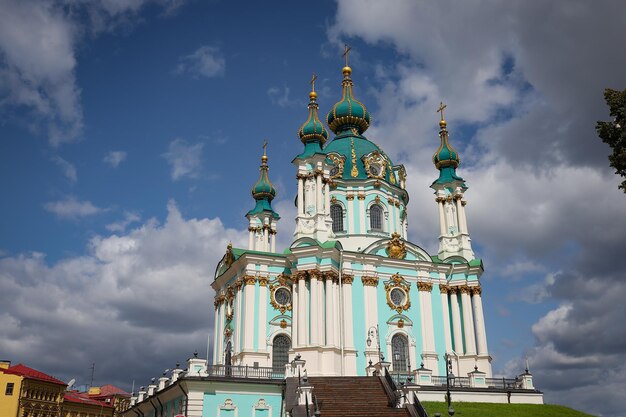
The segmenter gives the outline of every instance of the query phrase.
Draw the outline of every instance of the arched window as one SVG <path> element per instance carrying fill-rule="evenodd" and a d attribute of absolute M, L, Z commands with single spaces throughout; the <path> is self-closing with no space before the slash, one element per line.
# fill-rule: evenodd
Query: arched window
<path fill-rule="evenodd" d="M 291 342 L 289 337 L 285 335 L 279 335 L 274 338 L 273 342 L 272 353 L 272 368 L 273 372 L 280 373 L 284 372 L 285 368 L 285 364 L 287 364 L 289 359 L 288 354 L 289 350 L 291 346 Z"/>
<path fill-rule="evenodd" d="M 383 209 L 378 205 L 373 205 L 370 209 L 370 226 L 371 230 L 383 230 L 383 220 L 382 222 L 383 214 Z"/>
<path fill-rule="evenodd" d="M 330 210 L 332 222 L 332 228 L 333 232 L 340 232 L 344 231 L 343 218 L 343 208 L 338 204 L 332 204 Z"/>
<path fill-rule="evenodd" d="M 392 346 L 392 365 L 394 371 L 409 371 L 409 357 L 408 340 L 403 334 L 397 334 L 392 337 L 391 348 Z"/>

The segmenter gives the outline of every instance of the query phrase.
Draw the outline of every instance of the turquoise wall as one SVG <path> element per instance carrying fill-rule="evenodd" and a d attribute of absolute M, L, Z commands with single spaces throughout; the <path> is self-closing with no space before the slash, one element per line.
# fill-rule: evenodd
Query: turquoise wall
<path fill-rule="evenodd" d="M 274 417 L 279 417 L 281 409 L 281 397 L 280 388 L 277 387 L 277 392 L 259 392 L 259 386 L 250 386 L 248 390 L 243 387 L 238 387 L 238 389 L 230 389 L 227 387 L 222 387 L 218 390 L 209 391 L 204 393 L 204 399 L 202 417 L 216 417 L 219 412 L 220 417 L 235 417 L 236 414 L 239 417 L 269 417 L 269 410 L 254 410 L 253 408 L 262 398 L 266 404 L 271 407 L 271 415 Z M 230 410 L 222 409 L 218 408 L 225 403 L 228 399 L 232 400 L 232 405 L 237 408 L 236 413 L 234 409 Z"/>

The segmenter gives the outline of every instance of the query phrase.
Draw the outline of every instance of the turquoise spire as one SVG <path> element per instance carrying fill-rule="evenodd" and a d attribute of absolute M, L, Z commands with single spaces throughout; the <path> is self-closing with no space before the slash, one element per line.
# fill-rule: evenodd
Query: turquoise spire
<path fill-rule="evenodd" d="M 300 128 L 298 132 L 301 141 L 306 145 L 307 143 L 314 142 L 318 143 L 321 147 L 326 141 L 328 137 L 328 133 L 319 118 L 318 113 L 317 95 L 314 84 L 317 77 L 314 73 L 311 82 L 311 91 L 309 94 L 310 101 L 308 106 L 309 112 L 309 116 L 307 120 Z"/>
<path fill-rule="evenodd" d="M 279 215 L 271 208 L 271 202 L 276 195 L 276 191 L 270 180 L 269 181 L 268 172 L 269 168 L 267 163 L 268 159 L 266 153 L 267 141 L 263 144 L 264 152 L 261 159 L 262 161 L 260 168 L 260 177 L 256 184 L 252 188 L 251 193 L 256 202 L 255 208 L 248 212 L 247 215 L 251 215 L 258 214 L 262 212 L 267 212 L 271 213 L 273 217 L 278 219 Z"/>
<path fill-rule="evenodd" d="M 456 174 L 456 169 L 460 163 L 459 155 L 449 142 L 449 138 L 447 128 L 447 122 L 445 121 L 443 111 L 447 107 L 441 103 L 438 112 L 441 112 L 441 119 L 439 123 L 440 128 L 439 135 L 441 141 L 439 146 L 432 159 L 435 166 L 440 172 L 439 178 L 432 184 L 446 184 L 456 182 L 460 182 L 464 188 L 466 188 L 463 179 Z"/>
<path fill-rule="evenodd" d="M 337 135 L 344 131 L 356 129 L 356 133 L 359 135 L 366 131 L 369 126 L 371 121 L 371 117 L 364 104 L 355 99 L 352 91 L 353 83 L 350 76 L 352 71 L 348 64 L 348 58 L 347 54 L 350 49 L 346 45 L 346 51 L 344 55 L 346 59 L 346 64 L 342 71 L 344 78 L 342 84 L 342 99 L 337 103 L 333 107 L 327 116 L 327 123 L 330 129 Z"/>

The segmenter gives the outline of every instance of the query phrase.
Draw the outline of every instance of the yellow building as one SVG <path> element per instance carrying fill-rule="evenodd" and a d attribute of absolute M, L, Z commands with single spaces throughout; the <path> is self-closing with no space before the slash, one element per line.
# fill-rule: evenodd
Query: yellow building
<path fill-rule="evenodd" d="M 0 417 L 61 417 L 63 397 L 66 387 L 65 383 L 51 376 L 21 364 L 10 366 L 10 362 L 0 360 Z"/>

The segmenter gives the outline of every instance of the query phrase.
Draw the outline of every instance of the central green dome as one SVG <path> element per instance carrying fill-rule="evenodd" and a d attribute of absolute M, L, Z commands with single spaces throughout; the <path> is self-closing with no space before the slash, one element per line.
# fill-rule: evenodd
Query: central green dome
<path fill-rule="evenodd" d="M 345 132 L 337 136 L 325 147 L 323 152 L 327 155 L 328 159 L 333 163 L 332 155 L 338 155 L 343 161 L 343 171 L 340 179 L 348 180 L 372 178 L 368 173 L 366 166 L 365 159 L 376 154 L 380 155 L 380 160 L 384 162 L 381 170 L 379 179 L 395 185 L 396 183 L 396 178 L 393 172 L 393 163 L 383 150 L 380 147 L 363 136 L 355 134 L 351 132 Z"/>

